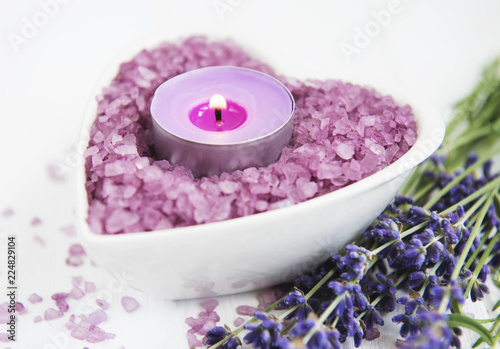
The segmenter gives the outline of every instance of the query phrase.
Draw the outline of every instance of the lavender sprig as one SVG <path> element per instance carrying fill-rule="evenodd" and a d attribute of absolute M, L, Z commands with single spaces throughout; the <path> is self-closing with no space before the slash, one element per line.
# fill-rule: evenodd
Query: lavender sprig
<path fill-rule="evenodd" d="M 468 317 L 460 310 L 465 299 L 480 300 L 488 290 L 484 283 L 492 273 L 498 278 L 500 263 L 500 200 L 498 194 L 500 187 L 500 176 L 491 173 L 491 157 L 500 151 L 500 121 L 500 61 L 496 60 L 485 72 L 482 81 L 469 98 L 458 104 L 459 108 L 446 139 L 440 155 L 434 154 L 431 160 L 418 167 L 402 191 L 407 196 L 398 196 L 356 242 L 337 254 L 311 274 L 299 276 L 293 283 L 294 290 L 234 331 L 218 327 L 207 334 L 213 348 L 235 348 L 239 346 L 238 336 L 245 328 L 248 332 L 242 340 L 256 348 L 339 348 L 341 343 L 352 337 L 357 347 L 363 339 L 374 339 L 377 335 L 376 327 L 384 324 L 381 314 L 393 312 L 397 303 L 404 306 L 404 313 L 393 315 L 393 321 L 400 324 L 400 334 L 404 339 L 397 342 L 399 348 L 438 348 L 461 347 L 460 339 L 461 327 L 475 330 L 481 337 L 477 345 L 482 341 L 494 346 L 500 336 L 500 318 L 477 320 Z M 467 159 L 463 168 L 457 167 L 465 149 L 477 151 L 480 156 L 473 154 Z M 490 329 L 483 326 L 491 323 Z"/>

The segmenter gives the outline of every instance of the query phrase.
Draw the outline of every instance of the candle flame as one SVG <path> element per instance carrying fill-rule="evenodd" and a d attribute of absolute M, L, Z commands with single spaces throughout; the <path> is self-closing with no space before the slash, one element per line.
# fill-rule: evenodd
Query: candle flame
<path fill-rule="evenodd" d="M 209 108 L 214 109 L 225 109 L 227 108 L 227 104 L 225 99 L 222 95 L 218 94 L 216 94 L 212 96 L 209 102 Z"/>

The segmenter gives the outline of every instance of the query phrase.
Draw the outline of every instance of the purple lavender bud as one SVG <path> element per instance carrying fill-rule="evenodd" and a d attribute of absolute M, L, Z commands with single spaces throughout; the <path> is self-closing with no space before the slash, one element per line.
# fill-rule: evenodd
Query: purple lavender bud
<path fill-rule="evenodd" d="M 338 296 L 344 293 L 345 291 L 345 290 L 344 286 L 340 283 L 336 281 L 333 281 L 328 284 L 328 287 L 332 289 L 336 296 Z"/>
<path fill-rule="evenodd" d="M 290 332 L 290 333 L 292 337 L 302 337 L 306 335 L 309 331 L 315 324 L 315 321 L 311 319 L 308 319 L 301 322 L 299 322 L 294 326 Z"/>
<path fill-rule="evenodd" d="M 206 343 L 209 345 L 212 345 L 217 343 L 227 336 L 229 333 L 226 328 L 218 326 L 212 329 L 206 333 L 206 337 L 207 339 Z"/>
<path fill-rule="evenodd" d="M 404 305 L 408 303 L 409 299 L 408 297 L 401 297 L 397 299 L 397 303 L 399 304 L 403 304 Z"/>
<path fill-rule="evenodd" d="M 294 290 L 296 291 L 291 292 L 286 296 L 279 303 L 278 301 L 278 306 L 282 308 L 289 308 L 296 305 L 305 303 L 305 298 L 302 292 L 298 290 Z"/>
<path fill-rule="evenodd" d="M 491 175 L 491 171 L 493 163 L 493 161 L 491 160 L 487 160 L 483 165 L 483 174 L 486 179 L 490 179 L 491 180 L 493 176 Z"/>
<path fill-rule="evenodd" d="M 235 337 L 231 337 L 222 347 L 222 349 L 237 349 L 241 344 Z M 207 343 L 208 345 L 208 342 Z"/>
<path fill-rule="evenodd" d="M 476 163 L 479 158 L 479 156 L 475 153 L 470 153 L 465 163 L 464 168 L 467 168 L 471 166 L 475 163 Z"/>

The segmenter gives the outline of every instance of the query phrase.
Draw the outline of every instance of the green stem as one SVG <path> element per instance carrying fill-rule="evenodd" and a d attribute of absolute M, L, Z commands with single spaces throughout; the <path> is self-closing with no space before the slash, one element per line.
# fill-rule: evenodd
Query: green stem
<path fill-rule="evenodd" d="M 486 249 L 483 253 L 481 258 L 478 263 L 471 278 L 470 279 L 465 292 L 465 297 L 468 298 L 470 294 L 472 288 L 480 272 L 488 257 L 489 257 L 492 250 L 499 239 L 500 238 L 500 234 L 497 233 L 491 240 Z M 487 237 L 489 234 L 484 235 Z"/>
<path fill-rule="evenodd" d="M 465 262 L 465 260 L 476 237 L 479 232 L 480 228 L 489 208 L 494 196 L 494 193 L 489 193 L 486 203 L 482 208 L 479 215 L 479 218 L 474 227 L 455 266 L 450 280 L 457 280 L 461 270 Z M 448 287 L 442 300 L 439 308 L 439 312 L 443 314 L 446 310 L 450 299 L 450 288 Z"/>
<path fill-rule="evenodd" d="M 423 208 L 429 209 L 436 203 L 453 187 L 461 181 L 468 175 L 474 171 L 499 152 L 500 152 L 500 147 L 496 147 L 489 150 L 482 156 L 472 165 L 466 169 L 459 175 L 456 177 L 447 185 L 432 197 Z"/>
<path fill-rule="evenodd" d="M 487 240 L 490 234 L 485 234 L 481 240 L 480 245 L 468 259 L 464 267 L 466 269 L 470 268 L 470 267 L 481 251 Z"/>
<path fill-rule="evenodd" d="M 333 311 L 338 304 L 339 304 L 343 297 L 345 298 L 344 294 L 341 295 L 336 297 L 330 304 L 323 312 L 319 318 L 315 323 L 315 324 L 304 337 L 302 341 L 305 345 L 319 329 L 324 322 L 325 322 L 328 317 Z"/>

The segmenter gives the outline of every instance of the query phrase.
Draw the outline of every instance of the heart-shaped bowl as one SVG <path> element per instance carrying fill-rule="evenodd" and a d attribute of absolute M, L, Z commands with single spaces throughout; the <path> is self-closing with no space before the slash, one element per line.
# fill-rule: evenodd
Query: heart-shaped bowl
<path fill-rule="evenodd" d="M 311 270 L 345 245 L 355 239 L 383 210 L 400 189 L 414 168 L 432 154 L 442 142 L 445 129 L 444 123 L 436 110 L 422 99 L 395 86 L 378 81 L 371 81 L 357 78 L 348 82 L 371 86 L 381 93 L 391 95 L 399 105 L 409 104 L 412 108 L 417 124 L 417 140 L 413 147 L 393 164 L 368 177 L 334 192 L 288 207 L 225 221 L 157 231 L 110 235 L 97 234 L 91 231 L 87 222 L 88 202 L 85 188 L 86 176 L 84 165 L 77 170 L 77 219 L 80 239 L 90 257 L 98 264 L 123 280 L 130 286 L 148 293 L 171 299 L 183 299 L 214 296 L 249 291 L 284 282 L 301 273 Z M 84 118 L 82 142 L 88 142 L 89 129 L 96 117 L 97 103 L 93 97 Z M 99 94 L 104 84 L 99 84 L 93 96 Z M 106 84 L 111 80 L 103 79 Z"/>

